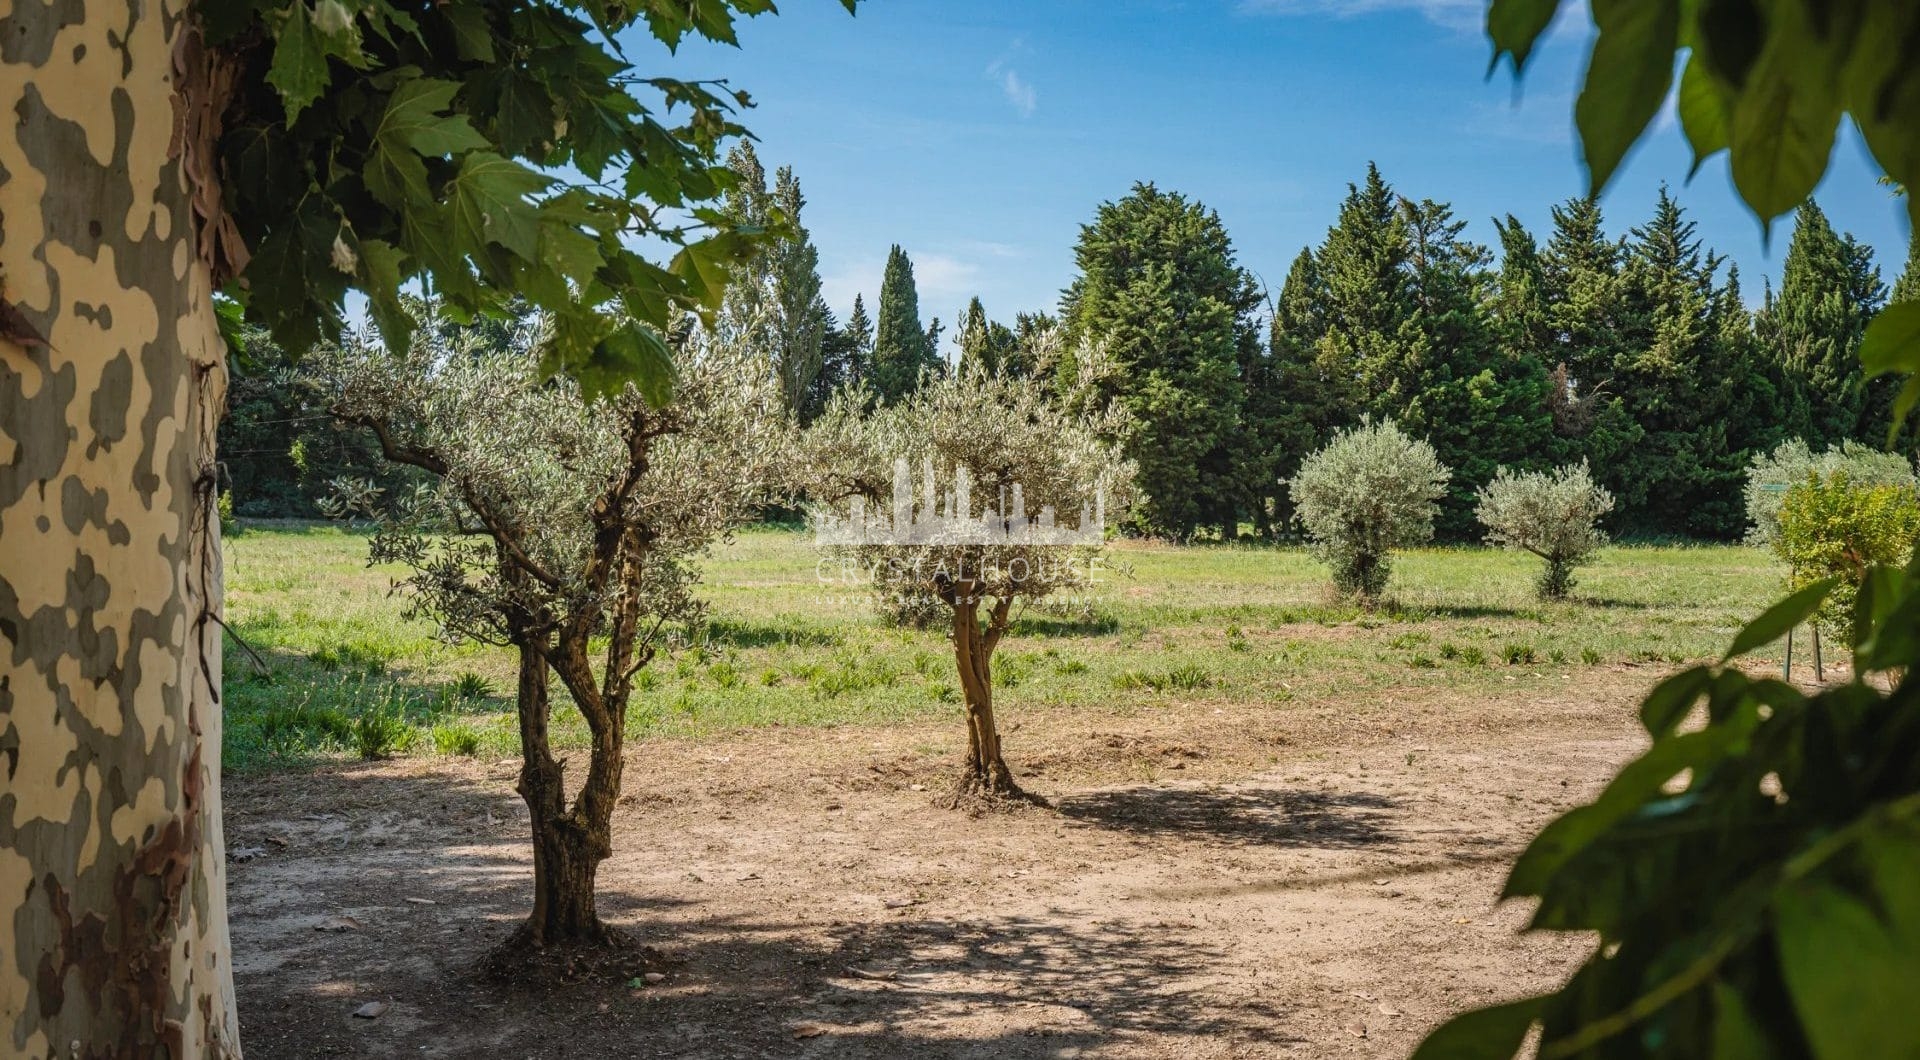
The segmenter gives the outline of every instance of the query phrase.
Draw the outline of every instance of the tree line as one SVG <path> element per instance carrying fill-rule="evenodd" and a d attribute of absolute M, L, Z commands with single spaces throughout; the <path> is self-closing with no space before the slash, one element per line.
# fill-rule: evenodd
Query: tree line
<path fill-rule="evenodd" d="M 1608 527 L 1622 537 L 1738 538 L 1747 528 L 1741 487 L 1750 461 L 1793 438 L 1819 450 L 1844 442 L 1886 445 L 1895 385 L 1863 378 L 1857 351 L 1867 322 L 1882 305 L 1920 295 L 1913 256 L 1889 290 L 1867 244 L 1835 230 L 1815 201 L 1798 210 L 1780 284 L 1749 309 L 1738 268 L 1704 245 L 1680 204 L 1663 189 L 1645 221 L 1614 234 L 1596 199 L 1574 198 L 1551 209 L 1551 229 L 1537 236 L 1511 215 L 1496 220 L 1498 250 L 1472 241 L 1448 204 L 1400 194 L 1373 164 L 1349 190 L 1322 242 L 1299 251 L 1276 292 L 1241 264 L 1223 221 L 1202 203 L 1146 183 L 1099 207 L 1076 245 L 1077 274 L 1053 313 L 1019 313 L 1010 324 L 991 319 L 977 296 L 958 315 L 945 353 L 942 320 L 923 321 L 911 259 L 892 246 L 874 306 L 858 294 L 844 322 L 826 302 L 799 179 L 785 166 L 769 175 L 751 145 L 741 142 L 727 158 L 735 179 L 720 207 L 733 224 L 780 230 L 785 236 L 739 262 L 711 327 L 720 341 L 762 352 L 788 410 L 803 424 L 817 417 L 840 388 L 863 385 L 881 405 L 899 402 L 928 379 L 964 368 L 1046 378 L 1055 389 L 1122 403 L 1131 415 L 1122 447 L 1141 471 L 1132 531 L 1174 538 L 1287 535 L 1297 524 L 1286 483 L 1307 456 L 1365 418 L 1390 419 L 1429 442 L 1454 473 L 1435 526 L 1441 540 L 1475 539 L 1474 496 L 1502 467 L 1531 472 L 1586 461 L 1616 502 Z M 378 472 L 370 443 L 261 371 L 236 381 L 224 452 L 240 514 L 304 515 L 334 476 Z M 1082 387 L 1083 360 L 1086 339 L 1105 344 L 1101 379 Z M 278 358 L 259 336 L 253 356 L 270 367 Z"/>

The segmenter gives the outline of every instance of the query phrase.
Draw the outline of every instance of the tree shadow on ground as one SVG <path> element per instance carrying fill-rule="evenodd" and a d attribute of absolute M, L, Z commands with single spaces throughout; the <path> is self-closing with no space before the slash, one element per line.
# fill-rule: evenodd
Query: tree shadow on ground
<path fill-rule="evenodd" d="M 1064 797 L 1057 802 L 1058 811 L 1066 817 L 1116 831 L 1146 835 L 1177 834 L 1211 841 L 1253 845 L 1342 849 L 1383 846 L 1399 842 L 1391 828 L 1397 801 L 1372 793 L 1263 788 L 1199 788 L 1149 786 L 1099 791 Z"/>
<path fill-rule="evenodd" d="M 881 907 L 827 922 L 781 914 L 773 891 L 764 907 L 702 915 L 711 885 L 688 873 L 681 883 L 637 887 L 612 862 L 602 876 L 601 913 L 647 947 L 642 960 L 658 981 L 604 975 L 572 982 L 489 983 L 477 975 L 481 959 L 526 915 L 532 894 L 523 818 L 507 816 L 518 799 L 493 780 L 391 766 L 334 768 L 311 776 L 254 777 L 229 787 L 230 840 L 264 851 L 232 867 L 231 907 L 243 1034 L 250 1053 L 290 1060 L 338 1056 L 692 1057 L 1056 1057 L 1145 1040 L 1158 1049 L 1279 1046 L 1290 1043 L 1287 1006 L 1277 999 L 1223 1001 L 1208 986 L 1231 955 L 1168 924 L 1066 914 L 1039 919 L 983 914 L 946 918 Z M 1322 842 L 1355 841 L 1363 832 L 1322 827 Z M 390 1005 L 376 1020 L 351 1015 L 372 1000 Z M 1296 813 L 1330 815 L 1331 807 L 1295 800 Z M 1190 801 L 1185 813 L 1203 815 L 1205 804 Z"/>

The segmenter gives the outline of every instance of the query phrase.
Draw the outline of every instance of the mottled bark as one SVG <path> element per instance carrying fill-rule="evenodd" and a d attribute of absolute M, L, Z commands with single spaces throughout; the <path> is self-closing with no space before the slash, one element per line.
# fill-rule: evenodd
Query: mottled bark
<path fill-rule="evenodd" d="M 0 1056 L 237 1057 L 220 829 L 220 558 L 214 504 L 214 434 L 225 396 L 224 357 L 175 140 L 173 58 L 183 5 L 20 0 L 0 14 L 0 96 L 9 129 L 0 140 L 0 625 L 0 941 Z"/>
<path fill-rule="evenodd" d="M 548 653 L 556 650 L 550 644 L 540 650 L 522 649 L 518 693 L 523 759 L 519 791 L 529 807 L 534 858 L 534 905 L 527 921 L 504 946 L 510 952 L 520 948 L 602 943 L 611 937 L 597 915 L 595 896 L 597 867 L 611 853 L 611 815 L 618 796 L 620 763 L 620 734 L 612 734 L 611 753 L 606 752 L 597 734 L 584 790 L 569 807 L 564 784 L 563 764 L 552 755 L 548 729 L 550 706 Z"/>
<path fill-rule="evenodd" d="M 955 792 L 955 802 L 982 797 L 990 799 L 1025 797 L 1005 763 L 994 714 L 991 657 L 1006 627 L 1011 600 L 1004 597 L 990 609 L 984 630 L 979 616 L 980 600 L 969 583 L 943 583 L 937 588 L 941 597 L 953 611 L 953 643 L 965 706 L 968 731 L 968 753 Z"/>

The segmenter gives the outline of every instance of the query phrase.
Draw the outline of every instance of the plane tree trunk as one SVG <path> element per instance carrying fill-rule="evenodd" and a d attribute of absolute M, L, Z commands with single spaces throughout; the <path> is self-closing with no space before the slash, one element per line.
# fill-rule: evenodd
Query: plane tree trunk
<path fill-rule="evenodd" d="M 220 792 L 221 567 L 216 502 L 215 430 L 225 402 L 224 352 L 212 306 L 213 275 L 196 248 L 198 223 L 175 140 L 176 48 L 187 24 L 180 0 L 134 4 L 73 0 L 59 4 L 15 3 L 0 20 L 0 107 L 8 117 L 0 142 L 0 634 L 0 1056 L 239 1056 L 226 912 Z"/>

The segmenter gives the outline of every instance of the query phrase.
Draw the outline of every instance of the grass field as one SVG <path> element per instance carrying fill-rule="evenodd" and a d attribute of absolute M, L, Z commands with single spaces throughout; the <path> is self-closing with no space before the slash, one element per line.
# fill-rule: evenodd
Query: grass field
<path fill-rule="evenodd" d="M 994 659 L 999 701 L 1013 712 L 1032 704 L 1110 714 L 1191 708 L 1225 700 L 1285 711 L 1294 703 L 1373 702 L 1415 689 L 1468 698 L 1514 681 L 1569 682 L 1593 667 L 1646 667 L 1649 679 L 1679 663 L 1714 655 L 1782 589 L 1782 570 L 1760 550 L 1731 546 L 1611 548 L 1582 573 L 1574 602 L 1543 605 L 1530 594 L 1537 560 L 1479 548 L 1422 550 L 1398 558 L 1389 605 L 1369 614 L 1332 599 L 1324 571 L 1303 550 L 1257 546 L 1176 547 L 1127 543 L 1113 550 L 1115 565 L 1092 594 L 1089 617 L 1069 621 L 1035 613 L 1022 616 Z M 329 526 L 253 525 L 227 542 L 228 621 L 266 661 L 266 671 L 230 640 L 226 656 L 226 766 L 236 772 L 283 769 L 329 757 L 453 754 L 501 758 L 517 753 L 511 706 L 513 658 L 505 649 L 445 642 L 389 590 L 396 571 L 367 567 L 364 537 Z M 809 538 L 793 530 L 753 530 L 715 552 L 705 570 L 711 620 L 647 668 L 629 718 L 630 734 L 679 737 L 764 726 L 826 726 L 924 716 L 958 709 L 957 680 L 944 636 L 883 626 L 858 588 L 823 575 Z M 558 694 L 555 733 L 561 746 L 585 745 L 585 725 Z"/>

